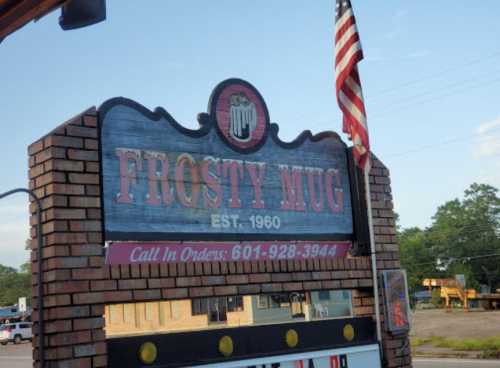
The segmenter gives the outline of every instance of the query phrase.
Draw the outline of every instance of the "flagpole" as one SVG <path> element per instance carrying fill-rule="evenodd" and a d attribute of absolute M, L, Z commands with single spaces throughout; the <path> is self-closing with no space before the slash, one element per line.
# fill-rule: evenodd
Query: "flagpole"
<path fill-rule="evenodd" d="M 380 344 L 382 341 L 382 334 L 380 316 L 379 293 L 378 282 L 378 278 L 376 258 L 376 252 L 374 232 L 373 223 L 373 218 L 371 200 L 371 196 L 369 176 L 369 165 L 363 170 L 364 172 L 365 190 L 368 222 L 370 243 L 371 263 L 374 294 L 375 313 L 376 325 L 377 339 Z"/>

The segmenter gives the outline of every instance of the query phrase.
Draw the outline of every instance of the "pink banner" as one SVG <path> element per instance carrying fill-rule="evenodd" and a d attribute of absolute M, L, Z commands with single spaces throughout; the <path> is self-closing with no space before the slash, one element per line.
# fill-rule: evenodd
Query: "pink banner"
<path fill-rule="evenodd" d="M 128 242 L 113 242 L 107 247 L 106 264 L 110 265 L 127 264 L 160 263 L 175 263 L 241 261 L 286 260 L 302 260 L 328 258 L 345 257 L 351 246 L 350 242 L 312 241 L 292 241 L 260 242 L 256 241 L 246 242 L 231 242 L 172 242 L 150 243 Z"/>

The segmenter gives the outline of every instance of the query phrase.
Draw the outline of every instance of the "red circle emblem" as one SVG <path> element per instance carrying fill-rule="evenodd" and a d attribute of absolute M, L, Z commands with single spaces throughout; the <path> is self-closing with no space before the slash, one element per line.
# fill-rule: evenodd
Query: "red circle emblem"
<path fill-rule="evenodd" d="M 248 83 L 241 80 L 227 80 L 219 85 L 215 90 L 212 96 L 211 113 L 215 118 L 219 132 L 232 147 L 241 150 L 249 150 L 261 145 L 266 133 L 268 122 L 268 113 L 264 101 L 256 89 Z"/>

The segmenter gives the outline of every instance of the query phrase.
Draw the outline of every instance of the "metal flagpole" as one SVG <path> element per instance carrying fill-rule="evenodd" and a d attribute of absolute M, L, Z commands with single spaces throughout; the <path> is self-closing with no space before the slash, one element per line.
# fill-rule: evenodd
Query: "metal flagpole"
<path fill-rule="evenodd" d="M 376 323 L 377 339 L 381 344 L 382 340 L 382 334 L 380 316 L 379 294 L 378 281 L 378 277 L 376 259 L 376 254 L 375 239 L 374 234 L 372 213 L 371 198 L 370 184 L 369 179 L 369 170 L 368 166 L 364 168 L 364 175 L 365 187 L 366 201 L 368 221 L 370 244 L 371 261 L 373 285 L 374 293 L 375 313 Z"/>

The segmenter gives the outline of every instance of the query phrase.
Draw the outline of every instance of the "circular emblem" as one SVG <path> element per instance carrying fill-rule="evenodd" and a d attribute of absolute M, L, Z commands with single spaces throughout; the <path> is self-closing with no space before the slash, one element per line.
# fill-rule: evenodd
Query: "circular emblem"
<path fill-rule="evenodd" d="M 230 79 L 221 83 L 217 86 L 212 94 L 209 106 L 209 113 L 216 122 L 218 131 L 229 146 L 238 151 L 255 151 L 264 143 L 269 123 L 269 117 L 267 108 L 260 94 L 252 85 L 245 81 L 238 79 Z"/>

